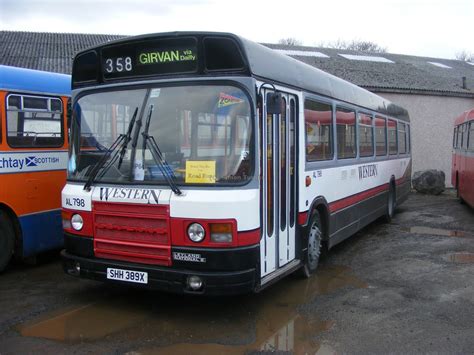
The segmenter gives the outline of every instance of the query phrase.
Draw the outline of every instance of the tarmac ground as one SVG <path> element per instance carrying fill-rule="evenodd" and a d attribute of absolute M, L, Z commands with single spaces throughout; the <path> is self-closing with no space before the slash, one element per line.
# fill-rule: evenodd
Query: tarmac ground
<path fill-rule="evenodd" d="M 474 353 L 474 211 L 459 203 L 451 190 L 439 196 L 430 196 L 413 193 L 400 208 L 390 224 L 377 221 L 329 251 L 322 259 L 317 273 L 307 280 L 291 275 L 260 293 L 233 297 L 212 298 L 169 294 L 151 291 L 124 288 L 71 277 L 63 273 L 57 252 L 39 258 L 37 265 L 13 264 L 0 276 L 0 354 L 76 354 L 89 353 L 112 354 L 221 354 L 264 353 L 268 352 L 306 354 L 414 352 Z"/>

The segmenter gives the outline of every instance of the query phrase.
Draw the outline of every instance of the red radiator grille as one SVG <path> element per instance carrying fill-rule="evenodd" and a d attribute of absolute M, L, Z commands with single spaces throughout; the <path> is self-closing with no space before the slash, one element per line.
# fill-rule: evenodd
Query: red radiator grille
<path fill-rule="evenodd" d="M 169 205 L 136 205 L 117 203 L 94 202 L 93 208 L 94 228 L 94 252 L 97 257 L 141 263 L 171 266 L 171 246 L 169 220 Z"/>

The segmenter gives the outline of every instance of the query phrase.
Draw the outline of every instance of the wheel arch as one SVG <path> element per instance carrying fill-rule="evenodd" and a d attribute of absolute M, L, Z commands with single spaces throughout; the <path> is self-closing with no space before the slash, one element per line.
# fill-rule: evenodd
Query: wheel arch
<path fill-rule="evenodd" d="M 321 229 L 323 236 L 323 240 L 326 241 L 329 239 L 329 206 L 326 199 L 322 196 L 317 196 L 312 202 L 308 211 L 307 217 L 303 227 L 307 228 L 308 224 L 316 210 L 319 214 L 321 223 Z"/>
<path fill-rule="evenodd" d="M 21 256 L 22 254 L 22 248 L 23 244 L 22 231 L 20 223 L 18 217 L 12 208 L 8 205 L 0 202 L 0 211 L 4 212 L 7 216 L 11 222 L 13 226 L 15 242 L 14 252 L 14 256 Z"/>

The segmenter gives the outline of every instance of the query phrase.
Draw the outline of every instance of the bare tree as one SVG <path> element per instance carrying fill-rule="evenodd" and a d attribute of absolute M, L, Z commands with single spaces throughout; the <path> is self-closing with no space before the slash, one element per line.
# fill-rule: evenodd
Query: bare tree
<path fill-rule="evenodd" d="M 349 50 L 369 52 L 376 53 L 387 53 L 387 48 L 370 41 L 357 40 L 353 40 L 349 42 L 339 39 L 331 42 L 321 42 L 319 46 L 324 47 L 338 49 L 345 49 Z"/>
<path fill-rule="evenodd" d="M 279 44 L 290 46 L 298 46 L 302 45 L 302 43 L 301 41 L 296 39 L 297 38 L 289 37 L 287 38 L 283 38 L 278 41 L 278 45 Z"/>
<path fill-rule="evenodd" d="M 474 62 L 474 54 L 469 52 L 465 50 L 461 50 L 463 51 L 460 51 L 455 54 L 455 58 L 458 60 L 468 62 Z"/>

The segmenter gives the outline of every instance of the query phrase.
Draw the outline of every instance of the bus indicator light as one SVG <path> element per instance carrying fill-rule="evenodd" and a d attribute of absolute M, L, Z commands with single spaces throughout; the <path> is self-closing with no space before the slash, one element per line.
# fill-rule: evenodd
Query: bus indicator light
<path fill-rule="evenodd" d="M 306 187 L 309 187 L 311 185 L 312 181 L 311 177 L 310 176 L 306 176 L 305 183 Z"/>
<path fill-rule="evenodd" d="M 211 241 L 213 242 L 220 243 L 231 243 L 232 241 L 232 225 L 229 223 L 211 223 L 210 226 Z"/>

